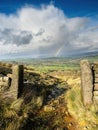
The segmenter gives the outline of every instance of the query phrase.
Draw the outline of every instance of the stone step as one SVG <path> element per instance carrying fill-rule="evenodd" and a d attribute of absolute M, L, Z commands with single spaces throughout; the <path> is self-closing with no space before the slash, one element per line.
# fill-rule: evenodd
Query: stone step
<path fill-rule="evenodd" d="M 98 83 L 95 83 L 94 86 L 94 91 L 98 91 Z"/>
<path fill-rule="evenodd" d="M 98 91 L 93 91 L 93 95 L 96 96 L 98 96 Z"/>

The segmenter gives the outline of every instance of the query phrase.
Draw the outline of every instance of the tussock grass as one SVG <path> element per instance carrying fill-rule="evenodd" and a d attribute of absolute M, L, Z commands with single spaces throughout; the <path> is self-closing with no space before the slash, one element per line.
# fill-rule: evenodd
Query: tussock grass
<path fill-rule="evenodd" d="M 78 86 L 74 86 L 76 87 L 72 87 L 71 90 L 68 91 L 66 97 L 68 110 L 71 115 L 76 119 L 78 123 L 81 128 L 81 130 L 87 127 L 89 130 L 97 130 L 98 128 L 98 105 L 93 104 L 89 106 L 85 107 L 84 106 L 82 102 L 81 93 L 81 88 Z"/>
<path fill-rule="evenodd" d="M 35 117 L 38 118 L 38 117 L 37 113 L 38 109 L 34 103 L 33 99 L 29 102 L 25 104 L 24 100 L 21 98 L 18 99 L 10 103 L 10 100 L 9 103 L 4 100 L 2 100 L 2 96 L 0 96 L 0 130 L 22 130 L 29 129 L 33 128 L 33 125 L 37 119 L 33 119 Z M 39 119 L 38 122 L 40 122 Z M 32 119 L 34 120 L 33 122 Z"/>
<path fill-rule="evenodd" d="M 10 107 L 11 103 L 10 105 L 10 99 L 9 102 L 6 102 L 6 101 L 2 99 L 2 95 L 0 95 L 0 127 L 1 129 L 0 130 L 16 130 L 18 126 L 17 122 L 18 124 L 19 122 L 18 123 L 19 118 L 16 112 L 12 109 Z"/>

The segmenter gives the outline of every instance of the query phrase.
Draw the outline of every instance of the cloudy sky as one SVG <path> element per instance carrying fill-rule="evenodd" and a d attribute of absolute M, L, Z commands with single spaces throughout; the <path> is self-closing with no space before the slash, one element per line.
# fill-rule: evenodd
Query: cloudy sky
<path fill-rule="evenodd" d="M 98 0 L 13 0 L 0 0 L 0 58 L 18 58 L 25 57 L 23 58 L 32 57 L 38 57 L 43 56 L 41 57 L 54 56 L 61 56 L 78 55 L 82 53 L 98 51 Z"/>

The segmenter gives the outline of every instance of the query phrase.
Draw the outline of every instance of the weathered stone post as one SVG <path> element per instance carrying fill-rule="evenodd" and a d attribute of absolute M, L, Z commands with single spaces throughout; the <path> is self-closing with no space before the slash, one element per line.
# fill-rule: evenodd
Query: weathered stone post
<path fill-rule="evenodd" d="M 88 60 L 81 60 L 80 64 L 81 70 L 81 79 L 82 91 L 82 95 L 83 103 L 85 106 L 88 105 L 92 104 L 93 100 L 93 80 L 92 71 L 89 63 Z"/>
<path fill-rule="evenodd" d="M 12 81 L 10 89 L 10 91 L 14 99 L 16 99 L 21 96 L 21 94 L 23 90 L 23 65 L 13 65 L 12 68 Z"/>

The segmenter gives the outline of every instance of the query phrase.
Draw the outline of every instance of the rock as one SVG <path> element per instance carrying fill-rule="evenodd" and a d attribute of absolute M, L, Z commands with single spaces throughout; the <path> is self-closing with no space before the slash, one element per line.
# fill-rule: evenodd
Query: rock
<path fill-rule="evenodd" d="M 96 83 L 95 82 L 94 87 L 95 92 L 97 90 L 98 92 L 98 83 Z"/>
<path fill-rule="evenodd" d="M 55 108 L 53 106 L 47 105 L 45 106 L 44 107 L 44 111 L 46 112 L 50 112 L 55 110 Z"/>
<path fill-rule="evenodd" d="M 92 90 L 93 92 L 93 80 L 91 68 L 89 63 L 88 60 L 82 60 L 80 64 L 81 70 L 81 78 L 82 92 L 83 103 L 85 106 L 88 105 L 92 104 L 92 99 L 93 95 Z"/>
<path fill-rule="evenodd" d="M 12 78 L 12 74 L 8 73 L 7 76 L 7 77 Z"/>
<path fill-rule="evenodd" d="M 37 107 L 41 107 L 43 105 L 44 97 L 43 95 L 41 96 L 36 97 L 36 101 L 35 102 Z"/>
<path fill-rule="evenodd" d="M 95 77 L 94 82 L 97 83 L 98 83 L 98 77 Z"/>
<path fill-rule="evenodd" d="M 59 100 L 54 100 L 54 102 L 53 103 L 57 105 L 59 105 Z"/>
<path fill-rule="evenodd" d="M 13 97 L 16 99 L 20 97 L 23 90 L 23 65 L 13 65 L 12 70 L 12 81 L 10 89 L 11 93 L 13 93 Z"/>
<path fill-rule="evenodd" d="M 0 77 L 0 91 L 3 91 L 8 90 L 11 84 L 11 81 L 9 77 L 5 76 L 4 77 Z"/>
<path fill-rule="evenodd" d="M 98 96 L 94 96 L 93 99 L 94 103 L 98 104 Z"/>
<path fill-rule="evenodd" d="M 98 91 L 94 91 L 93 94 L 94 96 L 98 96 Z"/>
<path fill-rule="evenodd" d="M 49 94 L 48 99 L 52 99 L 52 96 L 50 95 Z"/>

